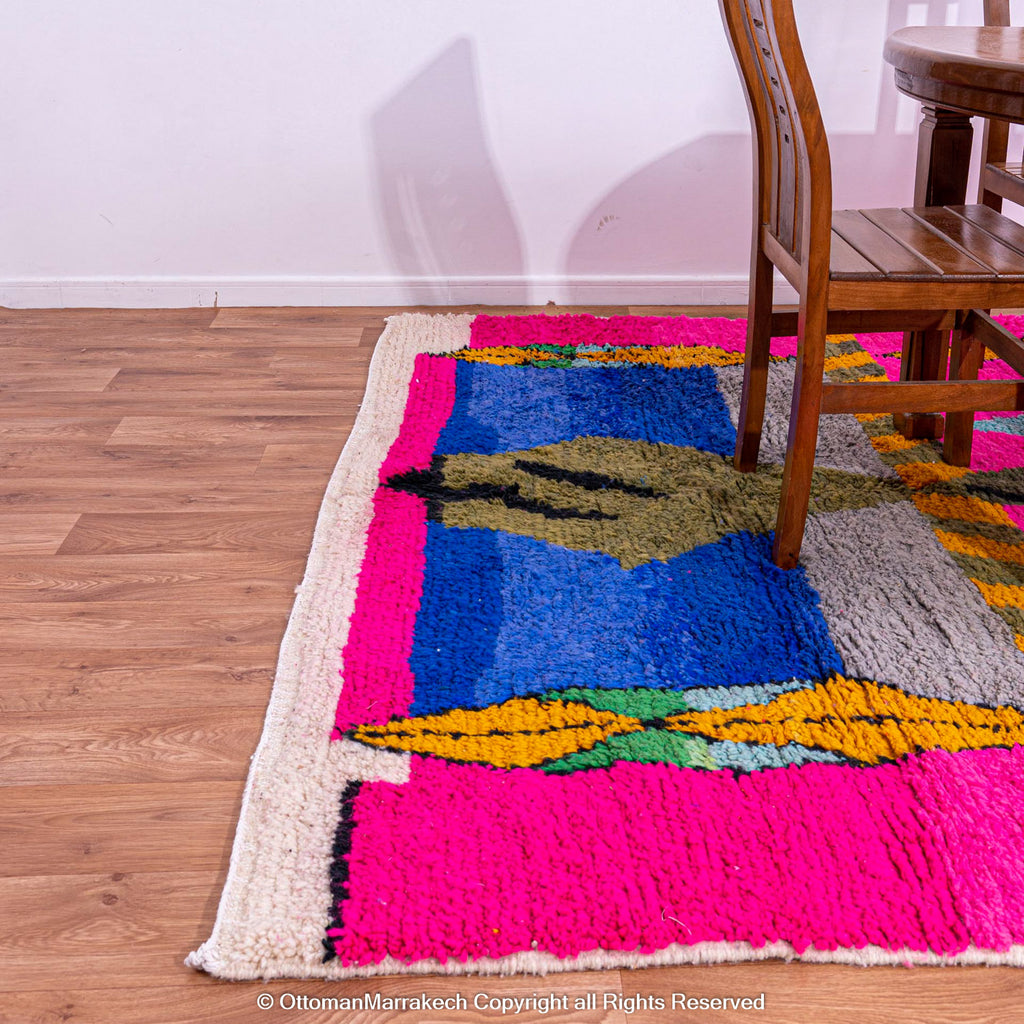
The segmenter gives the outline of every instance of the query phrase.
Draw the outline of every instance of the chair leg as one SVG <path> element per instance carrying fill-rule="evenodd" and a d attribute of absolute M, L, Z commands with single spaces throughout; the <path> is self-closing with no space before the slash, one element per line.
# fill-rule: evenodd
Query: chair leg
<path fill-rule="evenodd" d="M 953 466 L 969 466 L 971 457 L 974 427 L 974 411 L 946 413 L 943 446 L 943 459 Z M 984 345 L 965 331 L 953 331 L 950 349 L 949 380 L 977 380 L 984 357 Z"/>
<path fill-rule="evenodd" d="M 824 352 L 827 322 L 827 309 L 801 310 L 797 369 L 792 400 L 787 449 L 773 549 L 773 561 L 780 569 L 791 569 L 797 565 L 807 517 L 818 432 L 824 368 Z"/>
<path fill-rule="evenodd" d="M 751 291 L 748 309 L 748 321 L 741 403 L 739 412 L 737 441 L 734 458 L 734 467 L 743 473 L 756 470 L 763 425 L 770 348 L 773 293 L 773 264 L 756 246 L 752 260 Z"/>

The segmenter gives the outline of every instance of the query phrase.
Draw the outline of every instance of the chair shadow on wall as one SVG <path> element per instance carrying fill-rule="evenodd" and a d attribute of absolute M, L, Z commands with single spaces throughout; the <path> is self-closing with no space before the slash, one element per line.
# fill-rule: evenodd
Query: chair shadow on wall
<path fill-rule="evenodd" d="M 369 130 L 376 175 L 377 202 L 395 274 L 405 283 L 408 301 L 434 305 L 464 301 L 486 282 L 492 301 L 521 306 L 532 302 L 521 233 L 489 146 L 480 100 L 479 80 L 472 41 L 464 37 L 454 41 L 382 105 L 370 118 Z M 746 260 L 751 232 L 745 216 L 723 216 L 723 211 L 750 208 L 752 149 L 748 132 L 707 134 L 640 168 L 598 200 L 579 223 L 565 251 L 563 291 L 569 301 L 593 301 L 579 285 L 595 278 L 702 278 Z M 857 167 L 857 180 L 891 182 L 893 199 L 911 201 L 917 144 L 916 133 L 897 134 L 897 96 L 890 69 L 882 62 L 880 38 L 878 50 L 879 102 L 874 133 L 832 133 L 829 140 L 834 168 Z M 886 35 L 907 24 L 911 0 L 889 0 Z M 926 0 L 928 24 L 945 21 L 948 0 Z M 836 200 L 847 206 L 872 205 L 862 200 L 840 180 Z"/>
<path fill-rule="evenodd" d="M 406 282 L 410 300 L 431 305 L 460 302 L 460 278 L 470 290 L 474 281 L 485 279 L 502 302 L 517 306 L 529 303 L 521 235 L 490 150 L 480 106 L 478 80 L 472 42 L 460 37 L 373 113 L 370 122 L 371 147 L 376 166 L 377 198 L 395 272 Z"/>
<path fill-rule="evenodd" d="M 710 269 L 736 267 L 737 255 L 745 259 L 750 247 L 750 225 L 745 216 L 722 216 L 726 210 L 752 208 L 752 145 L 749 133 L 708 134 L 672 151 L 635 172 L 603 196 L 583 218 L 565 253 L 565 285 L 571 302 L 583 297 L 581 285 L 593 277 L 629 275 L 706 278 Z M 878 47 L 879 101 L 874 134 L 829 133 L 833 169 L 857 168 L 857 181 L 885 181 L 895 202 L 903 195 L 911 206 L 918 134 L 897 134 L 897 95 L 891 69 L 882 62 L 882 39 Z M 890 0 L 885 36 L 907 24 L 909 0 Z M 837 187 L 837 200 L 846 206 L 870 206 L 872 201 L 860 202 L 855 186 Z M 944 24 L 947 7 L 946 0 L 928 0 L 927 23 Z M 692 253 L 687 264 L 679 255 L 684 252 Z"/>

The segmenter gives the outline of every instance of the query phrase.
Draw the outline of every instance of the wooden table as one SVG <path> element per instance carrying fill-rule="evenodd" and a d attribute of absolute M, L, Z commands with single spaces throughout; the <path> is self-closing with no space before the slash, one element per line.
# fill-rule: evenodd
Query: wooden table
<path fill-rule="evenodd" d="M 1024 124 L 1024 29 L 1001 27 L 921 27 L 903 28 L 889 37 L 884 48 L 884 59 L 894 66 L 897 89 L 923 103 L 923 119 L 920 125 L 914 206 L 962 205 L 965 201 L 973 135 L 971 116 L 978 115 Z M 912 333 L 904 338 L 901 379 L 916 380 L 938 379 L 944 375 L 945 338 L 940 332 Z M 936 414 L 896 415 L 896 426 L 909 438 L 935 437 L 942 431 L 942 419 Z"/>

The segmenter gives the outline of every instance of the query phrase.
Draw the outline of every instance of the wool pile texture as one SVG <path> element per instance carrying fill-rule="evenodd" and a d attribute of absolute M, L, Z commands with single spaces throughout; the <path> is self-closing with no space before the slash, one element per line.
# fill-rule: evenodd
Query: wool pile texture
<path fill-rule="evenodd" d="M 252 767 L 214 934 L 187 962 L 224 978 L 341 977 L 404 973 L 542 973 L 570 969 L 783 958 L 868 964 L 1024 963 L 1024 415 L 978 414 L 971 468 L 946 465 L 937 442 L 903 439 L 889 415 L 823 416 L 808 523 L 799 568 L 783 573 L 770 560 L 794 370 L 795 340 L 775 339 L 759 470 L 741 475 L 733 467 L 746 324 L 717 318 L 394 316 L 379 344 L 359 420 L 331 481 L 284 644 L 263 737 Z M 898 335 L 830 337 L 825 368 L 835 381 L 884 379 L 898 373 Z M 1007 366 L 990 357 L 982 377 L 1012 376 Z"/>

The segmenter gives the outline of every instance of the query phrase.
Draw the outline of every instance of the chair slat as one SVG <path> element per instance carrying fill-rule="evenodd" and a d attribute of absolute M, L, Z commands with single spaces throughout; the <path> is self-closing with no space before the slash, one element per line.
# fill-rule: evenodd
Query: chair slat
<path fill-rule="evenodd" d="M 927 224 L 979 262 L 987 266 L 1000 278 L 1024 279 L 1024 259 L 1019 251 L 1006 245 L 998 238 L 951 210 L 941 207 L 912 208 L 910 215 Z"/>
<path fill-rule="evenodd" d="M 996 237 L 1005 245 L 1024 255 L 1024 227 L 984 205 L 952 206 L 947 209 Z"/>
<path fill-rule="evenodd" d="M 821 413 L 882 413 L 898 409 L 905 412 L 923 412 L 936 411 L 955 412 L 979 410 L 1006 411 L 1024 408 L 1024 380 L 988 380 L 984 381 L 895 382 L 891 383 L 825 383 L 822 390 Z"/>
<path fill-rule="evenodd" d="M 883 276 L 880 270 L 859 252 L 834 230 L 831 237 L 830 264 L 830 277 L 835 280 L 868 280 L 877 279 Z"/>
<path fill-rule="evenodd" d="M 898 209 L 874 209 L 862 211 L 865 216 L 893 238 L 898 243 L 935 267 L 938 273 L 932 276 L 946 280 L 983 279 L 993 277 L 993 271 L 951 245 L 949 241 L 904 210 Z"/>
<path fill-rule="evenodd" d="M 875 267 L 877 273 L 887 277 L 914 280 L 935 278 L 938 268 L 911 252 L 865 216 L 862 210 L 845 210 L 833 212 L 833 232 L 839 235 Z"/>

